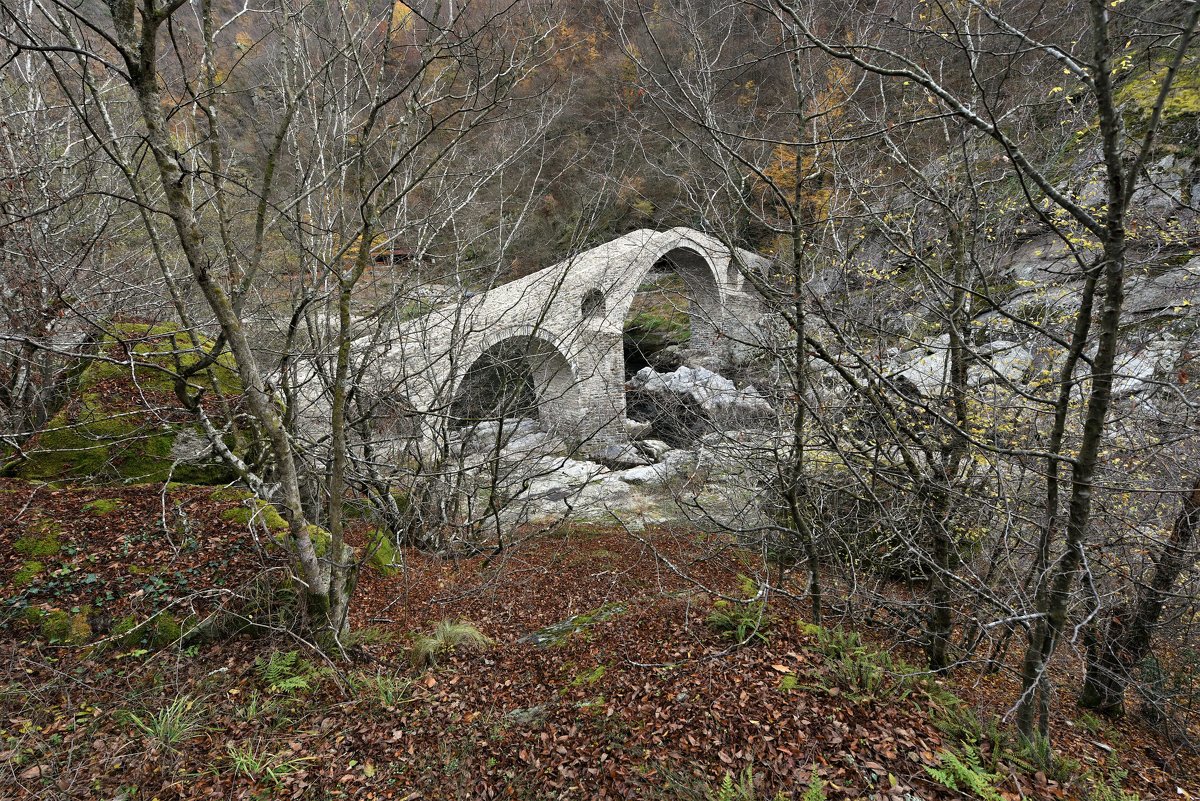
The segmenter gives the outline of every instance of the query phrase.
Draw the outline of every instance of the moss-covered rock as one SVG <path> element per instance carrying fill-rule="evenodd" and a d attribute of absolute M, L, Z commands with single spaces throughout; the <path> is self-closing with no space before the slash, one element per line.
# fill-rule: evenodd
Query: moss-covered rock
<path fill-rule="evenodd" d="M 1162 110 L 1162 121 L 1168 135 L 1159 139 L 1179 138 L 1176 134 L 1182 134 L 1185 142 L 1191 139 L 1186 132 L 1195 130 L 1190 127 L 1200 116 L 1200 55 L 1194 52 L 1184 59 Z M 1121 82 L 1116 92 L 1117 103 L 1124 109 L 1127 122 L 1136 130 L 1149 122 L 1169 65 L 1165 59 L 1160 59 L 1147 67 L 1139 66 L 1128 73 Z"/>
<path fill-rule="evenodd" d="M 312 524 L 309 524 L 306 528 L 309 535 L 313 543 L 315 552 L 318 557 L 324 557 L 328 553 L 332 540 L 332 536 L 328 530 Z"/>
<path fill-rule="evenodd" d="M 526 641 L 542 647 L 561 644 L 569 637 L 578 633 L 585 632 L 592 627 L 608 620 L 625 612 L 626 607 L 623 603 L 611 602 L 591 611 L 575 615 L 563 621 L 546 627 L 521 638 L 521 641 Z"/>
<path fill-rule="evenodd" d="M 51 644 L 78 645 L 86 644 L 91 638 L 92 630 L 89 620 L 91 612 L 90 607 L 84 607 L 75 612 L 57 609 L 45 613 L 41 619 L 41 633 Z"/>
<path fill-rule="evenodd" d="M 367 533 L 367 546 L 370 565 L 386 576 L 395 575 L 402 567 L 402 560 L 394 545 L 392 537 L 388 531 L 380 529 L 373 529 Z"/>
<path fill-rule="evenodd" d="M 254 497 L 253 493 L 248 490 L 237 487 L 222 487 L 211 492 L 209 496 L 211 500 L 218 503 L 233 502 L 243 502 Z"/>
<path fill-rule="evenodd" d="M 139 622 L 134 616 L 122 617 L 113 624 L 110 634 L 111 642 L 119 647 L 128 648 L 143 646 L 159 649 L 168 647 L 181 641 L 185 633 L 185 628 L 176 616 L 164 611 Z"/>
<path fill-rule="evenodd" d="M 155 616 L 151 622 L 148 633 L 151 644 L 157 648 L 164 648 L 180 641 L 183 634 L 183 627 L 175 616 L 167 612 L 162 612 Z"/>
<path fill-rule="evenodd" d="M 252 523 L 264 525 L 271 532 L 285 532 L 289 529 L 287 522 L 279 513 L 273 505 L 264 501 L 249 496 L 242 499 L 242 505 L 229 508 L 221 513 L 222 519 L 249 527 Z"/>
<path fill-rule="evenodd" d="M 111 632 L 111 636 L 114 642 L 121 647 L 133 647 L 139 643 L 143 633 L 142 628 L 133 616 L 125 616 L 115 622 Z"/>
<path fill-rule="evenodd" d="M 71 400 L 24 446 L 25 457 L 4 467 L 4 476 L 45 481 L 85 479 L 128 483 L 174 481 L 191 484 L 227 483 L 237 476 L 216 458 L 196 458 L 192 452 L 203 435 L 181 410 L 177 422 L 164 421 L 164 414 L 145 414 L 144 405 L 166 410 L 176 405 L 173 377 L 156 366 L 172 371 L 195 365 L 201 356 L 193 349 L 210 347 L 213 343 L 202 338 L 196 339 L 169 326 L 126 323 L 116 326 L 99 348 L 104 359 L 91 362 L 80 374 Z M 191 378 L 190 382 L 234 398 L 242 392 L 231 358 L 226 354 L 207 370 Z M 139 366 L 117 363 L 124 359 L 143 363 Z"/>

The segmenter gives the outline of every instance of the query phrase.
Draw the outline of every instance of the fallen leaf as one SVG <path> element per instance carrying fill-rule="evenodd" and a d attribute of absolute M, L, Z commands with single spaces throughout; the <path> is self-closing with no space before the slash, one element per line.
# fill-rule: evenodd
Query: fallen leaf
<path fill-rule="evenodd" d="M 40 778 L 51 769 L 47 765 L 35 765 L 27 769 L 18 775 L 21 780 L 31 780 Z"/>

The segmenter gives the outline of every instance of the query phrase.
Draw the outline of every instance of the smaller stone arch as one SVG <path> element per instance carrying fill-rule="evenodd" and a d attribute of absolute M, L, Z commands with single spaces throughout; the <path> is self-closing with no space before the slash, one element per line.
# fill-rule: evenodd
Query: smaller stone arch
<path fill-rule="evenodd" d="M 603 317 L 606 311 L 606 299 L 603 290 L 596 288 L 591 288 L 584 293 L 581 302 L 581 313 L 584 320 L 593 319 L 599 317 Z"/>
<path fill-rule="evenodd" d="M 450 410 L 451 421 L 468 424 L 487 419 L 519 417 L 536 417 L 546 429 L 573 433 L 578 426 L 580 415 L 579 382 L 576 369 L 561 349 L 547 337 L 534 333 L 511 333 L 490 338 L 483 343 L 479 352 L 457 379 Z"/>

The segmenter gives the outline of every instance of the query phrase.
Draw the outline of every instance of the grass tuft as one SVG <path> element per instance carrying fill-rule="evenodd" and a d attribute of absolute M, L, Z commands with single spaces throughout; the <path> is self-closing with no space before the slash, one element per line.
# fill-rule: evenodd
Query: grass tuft
<path fill-rule="evenodd" d="M 413 665 L 419 668 L 429 667 L 436 664 L 440 656 L 462 650 L 481 650 L 492 646 L 492 640 L 481 632 L 472 624 L 466 621 L 441 621 L 430 635 L 416 635 L 409 651 L 409 658 Z"/>

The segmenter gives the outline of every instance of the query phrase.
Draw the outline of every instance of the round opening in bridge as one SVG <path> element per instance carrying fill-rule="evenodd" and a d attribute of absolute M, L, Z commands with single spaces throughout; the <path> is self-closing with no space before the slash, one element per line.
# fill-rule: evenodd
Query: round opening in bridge
<path fill-rule="evenodd" d="M 565 357 L 553 344 L 534 336 L 515 336 L 503 340 L 485 349 L 468 368 L 458 386 L 450 411 L 452 423 L 458 426 L 474 425 L 484 421 L 517 418 L 537 418 L 544 430 L 559 429 L 578 418 L 577 382 L 573 370 Z"/>
<path fill-rule="evenodd" d="M 605 309 L 605 299 L 604 294 L 599 288 L 592 288 L 587 291 L 582 298 L 581 307 L 582 316 L 586 320 L 604 315 Z"/>

